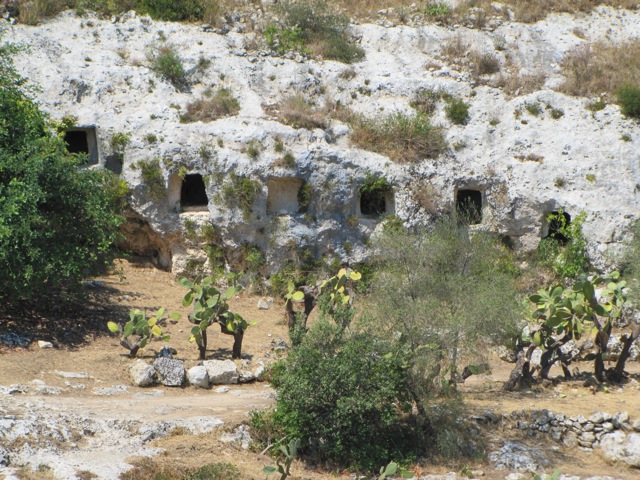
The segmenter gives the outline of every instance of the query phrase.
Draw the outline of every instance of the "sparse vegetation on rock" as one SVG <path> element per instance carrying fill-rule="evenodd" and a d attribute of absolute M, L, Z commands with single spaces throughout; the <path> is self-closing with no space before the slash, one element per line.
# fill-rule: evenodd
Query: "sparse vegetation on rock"
<path fill-rule="evenodd" d="M 194 122 L 198 121 L 207 122 L 213 121 L 224 117 L 237 115 L 240 109 L 240 105 L 238 101 L 227 88 L 221 88 L 213 92 L 205 93 L 205 98 L 200 99 L 188 104 L 185 113 L 181 115 L 180 121 L 184 123 Z"/>

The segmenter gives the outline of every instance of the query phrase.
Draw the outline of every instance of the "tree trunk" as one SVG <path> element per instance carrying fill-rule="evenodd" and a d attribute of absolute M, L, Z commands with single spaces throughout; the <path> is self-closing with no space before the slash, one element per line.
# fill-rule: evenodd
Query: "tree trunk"
<path fill-rule="evenodd" d="M 205 360 L 206 358 L 207 338 L 207 334 L 206 330 L 203 330 L 201 336 L 202 334 L 202 344 L 198 345 L 199 353 L 199 359 L 201 360 Z"/>
<path fill-rule="evenodd" d="M 232 359 L 241 358 L 242 350 L 242 344 L 244 332 L 243 328 L 238 328 L 238 330 L 234 331 L 229 330 L 223 322 L 219 322 L 221 329 L 221 333 L 228 335 L 234 336 L 234 343 L 232 349 Z"/>
<path fill-rule="evenodd" d="M 520 350 L 517 355 L 517 360 L 516 365 L 512 371 L 509 380 L 504 384 L 504 389 L 508 391 L 513 391 L 518 390 L 530 384 L 532 380 L 532 373 L 530 367 L 530 359 L 532 354 L 536 347 L 535 345 L 531 345 L 526 352 L 524 350 Z"/>
<path fill-rule="evenodd" d="M 240 328 L 234 335 L 234 341 L 232 353 L 232 358 L 236 359 L 240 359 L 241 358 L 242 350 L 242 344 L 244 332 Z"/>
<path fill-rule="evenodd" d="M 623 348 L 615 366 L 614 371 L 615 381 L 620 381 L 624 376 L 624 371 L 626 362 L 630 355 L 630 350 L 633 343 L 640 335 L 640 325 L 637 325 L 632 331 L 631 333 L 622 337 Z"/>
<path fill-rule="evenodd" d="M 542 354 L 541 359 L 541 367 L 540 378 L 544 379 L 548 379 L 548 375 L 550 368 L 560 359 L 561 361 L 561 354 L 556 358 L 554 358 L 556 351 L 570 340 L 572 336 L 566 335 L 555 342 Z M 563 370 L 566 376 L 566 371 L 563 365 Z"/>
<path fill-rule="evenodd" d="M 320 293 L 318 288 L 314 286 L 304 286 L 300 288 L 304 295 L 304 309 L 302 321 L 302 327 L 306 328 L 307 319 L 317 304 L 317 300 Z M 288 326 L 289 330 L 293 330 L 296 326 L 296 313 L 293 308 L 294 302 L 288 299 L 285 306 L 288 319 Z"/>
<path fill-rule="evenodd" d="M 130 351 L 129 357 L 131 358 L 135 358 L 140 347 L 137 343 L 136 345 L 131 348 Z M 128 345 L 123 342 L 120 343 L 124 346 L 126 347 L 124 348 L 128 348 Z"/>
<path fill-rule="evenodd" d="M 600 382 L 605 381 L 604 353 L 607 351 L 607 347 L 609 339 L 609 333 L 606 328 L 600 329 L 599 330 L 596 336 L 595 341 L 596 349 L 597 349 L 594 361 L 594 370 L 596 379 Z"/>

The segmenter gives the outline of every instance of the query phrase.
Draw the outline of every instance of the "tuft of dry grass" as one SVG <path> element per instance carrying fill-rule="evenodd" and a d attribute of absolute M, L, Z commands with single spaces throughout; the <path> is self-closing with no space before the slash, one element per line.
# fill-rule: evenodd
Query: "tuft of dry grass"
<path fill-rule="evenodd" d="M 442 128 L 431 125 L 427 116 L 419 113 L 413 117 L 400 113 L 396 113 L 386 117 L 366 118 L 355 114 L 350 122 L 352 127 L 351 140 L 352 144 L 360 148 L 382 154 L 399 163 L 414 163 L 429 158 L 436 158 L 447 150 L 447 144 Z"/>
<path fill-rule="evenodd" d="M 621 85 L 636 83 L 640 77 L 640 39 L 635 39 L 619 44 L 601 42 L 581 45 L 567 52 L 561 64 L 565 75 L 565 82 L 561 85 L 560 90 L 565 93 L 577 96 L 594 96 L 604 93 L 613 94 Z"/>
<path fill-rule="evenodd" d="M 490 75 L 499 72 L 501 67 L 498 58 L 493 53 L 487 52 L 481 52 L 475 51 L 471 53 L 470 57 L 472 73 L 476 78 L 485 75 Z"/>
<path fill-rule="evenodd" d="M 187 105 L 186 109 L 186 113 L 182 115 L 180 119 L 182 123 L 189 123 L 198 121 L 207 122 L 213 121 L 224 117 L 237 115 L 240 109 L 240 105 L 238 101 L 232 94 L 230 90 L 225 88 L 220 88 L 219 90 L 210 93 L 208 98 L 203 98 L 195 101 Z"/>
<path fill-rule="evenodd" d="M 517 96 L 529 94 L 540 89 L 544 84 L 546 77 L 543 73 L 525 74 L 520 74 L 516 72 L 502 73 L 496 81 L 496 86 L 501 87 L 506 94 L 510 96 Z"/>
<path fill-rule="evenodd" d="M 120 480 L 151 480 L 160 479 L 175 480 L 184 478 L 188 472 L 187 468 L 176 465 L 163 465 L 153 458 L 142 457 L 132 462 L 133 468 L 120 474 Z"/>
<path fill-rule="evenodd" d="M 421 180 L 414 182 L 409 187 L 414 201 L 427 213 L 432 215 L 438 212 L 438 194 L 436 189 L 432 184 L 425 180 Z"/>
<path fill-rule="evenodd" d="M 21 480 L 57 480 L 57 477 L 53 473 L 50 467 L 45 465 L 40 465 L 34 469 L 30 466 L 26 466 L 21 468 L 15 472 L 16 477 Z"/>
<path fill-rule="evenodd" d="M 325 129 L 328 127 L 329 121 L 328 113 L 331 108 L 327 103 L 322 107 L 318 107 L 310 101 L 305 98 L 303 94 L 298 93 L 296 94 L 284 97 L 280 103 L 274 106 L 265 108 L 269 113 L 277 117 L 280 121 L 297 129 L 299 128 L 312 129 L 318 128 Z"/>

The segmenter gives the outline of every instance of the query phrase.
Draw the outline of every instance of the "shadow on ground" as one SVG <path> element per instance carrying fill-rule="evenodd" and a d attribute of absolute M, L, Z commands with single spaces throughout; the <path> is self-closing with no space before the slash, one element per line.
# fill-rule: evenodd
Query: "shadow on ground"
<path fill-rule="evenodd" d="M 113 298 L 127 293 L 99 283 L 88 287 L 84 287 L 80 297 L 72 300 L 65 300 L 58 297 L 50 297 L 37 303 L 21 302 L 14 304 L 0 306 L 0 335 L 6 338 L 9 333 L 14 338 L 28 339 L 33 342 L 39 340 L 50 341 L 57 347 L 76 348 L 97 336 L 107 335 L 106 322 L 110 320 L 128 318 L 129 309 L 125 306 L 117 305 Z"/>

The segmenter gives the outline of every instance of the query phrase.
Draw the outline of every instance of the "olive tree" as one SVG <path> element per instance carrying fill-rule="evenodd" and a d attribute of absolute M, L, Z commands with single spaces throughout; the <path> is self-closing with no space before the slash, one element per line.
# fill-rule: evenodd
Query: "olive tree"
<path fill-rule="evenodd" d="M 513 267 L 504 248 L 491 235 L 481 232 L 471 233 L 468 227 L 452 218 L 444 218 L 431 228 L 413 232 L 388 232 L 375 243 L 377 273 L 374 279 L 370 300 L 368 321 L 381 333 L 393 339 L 406 351 L 409 364 L 408 387 L 418 407 L 423 409 L 434 396 L 454 389 L 456 382 L 477 371 L 473 364 L 481 361 L 487 345 L 511 341 L 517 333 L 520 305 L 514 284 Z M 462 360 L 471 364 L 461 373 L 460 366 Z"/>

